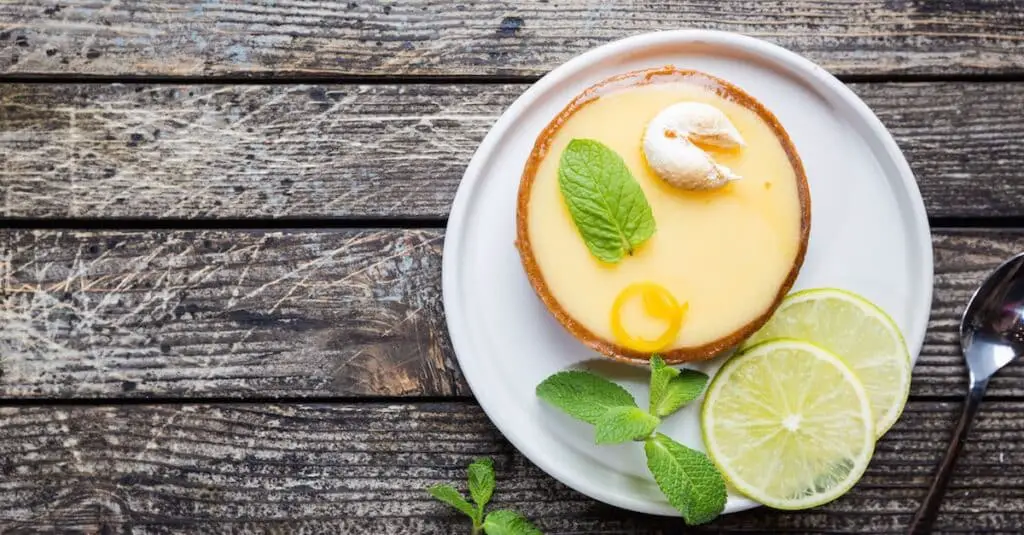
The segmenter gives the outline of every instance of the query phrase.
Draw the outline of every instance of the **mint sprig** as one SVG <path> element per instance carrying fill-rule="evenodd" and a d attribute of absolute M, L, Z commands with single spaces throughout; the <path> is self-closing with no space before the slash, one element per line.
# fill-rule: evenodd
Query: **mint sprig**
<path fill-rule="evenodd" d="M 558 372 L 537 385 L 536 393 L 539 397 L 573 417 L 595 426 L 595 443 L 602 444 L 643 441 L 648 468 L 657 484 L 672 506 L 679 510 L 687 524 L 694 525 L 710 521 L 723 511 L 727 496 L 724 480 L 707 455 L 687 447 L 656 431 L 662 420 L 700 396 L 708 381 L 708 375 L 692 370 L 679 370 L 668 367 L 660 356 L 654 354 L 650 360 L 651 371 L 649 408 L 647 412 L 638 407 L 632 395 L 620 386 L 591 372 L 581 371 Z"/>
<path fill-rule="evenodd" d="M 590 252 L 602 262 L 617 263 L 627 254 L 632 255 L 634 250 L 654 234 L 656 227 L 651 208 L 640 185 L 634 178 L 623 160 L 615 151 L 598 141 L 589 139 L 572 139 L 561 155 L 559 167 L 559 187 L 573 221 Z"/>
<path fill-rule="evenodd" d="M 427 490 L 434 498 L 453 507 L 472 519 L 472 535 L 483 533 L 490 535 L 544 535 L 521 515 L 511 510 L 497 510 L 484 514 L 485 507 L 492 497 L 496 483 L 492 460 L 487 458 L 479 458 L 468 466 L 468 489 L 475 506 L 468 501 L 457 489 L 447 484 L 437 484 Z"/>

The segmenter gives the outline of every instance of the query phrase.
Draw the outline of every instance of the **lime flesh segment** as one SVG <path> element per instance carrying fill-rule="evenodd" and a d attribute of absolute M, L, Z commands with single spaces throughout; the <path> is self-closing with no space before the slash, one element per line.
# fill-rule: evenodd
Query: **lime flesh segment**
<path fill-rule="evenodd" d="M 823 348 L 840 357 L 856 374 L 867 392 L 875 418 L 875 426 L 879 437 L 885 433 L 899 417 L 907 401 L 911 379 L 911 359 L 904 340 L 894 321 L 882 310 L 864 298 L 847 291 L 827 288 L 801 291 L 787 297 L 764 326 L 744 343 L 744 348 L 772 339 L 781 338 L 805 340 Z"/>
<path fill-rule="evenodd" d="M 774 340 L 751 348 L 731 359 L 717 374 L 708 390 L 702 408 L 702 427 L 707 451 L 727 482 L 740 492 L 765 505 L 780 509 L 804 509 L 832 501 L 850 489 L 862 476 L 873 454 L 875 435 L 873 417 L 866 392 L 854 374 L 838 357 L 815 345 L 795 340 Z"/>

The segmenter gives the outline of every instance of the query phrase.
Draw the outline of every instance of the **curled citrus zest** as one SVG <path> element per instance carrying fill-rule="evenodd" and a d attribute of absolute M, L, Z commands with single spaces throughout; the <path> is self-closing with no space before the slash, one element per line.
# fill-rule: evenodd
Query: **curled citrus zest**
<path fill-rule="evenodd" d="M 627 286 L 616 298 L 611 309 L 611 325 L 614 336 L 622 344 L 628 348 L 643 352 L 653 352 L 663 349 L 674 341 L 681 327 L 683 318 L 688 310 L 688 303 L 680 305 L 673 295 L 662 286 L 649 282 L 641 282 Z M 668 322 L 666 330 L 657 338 L 652 340 L 631 335 L 623 326 L 621 317 L 623 308 L 626 302 L 640 295 L 647 315 Z"/>

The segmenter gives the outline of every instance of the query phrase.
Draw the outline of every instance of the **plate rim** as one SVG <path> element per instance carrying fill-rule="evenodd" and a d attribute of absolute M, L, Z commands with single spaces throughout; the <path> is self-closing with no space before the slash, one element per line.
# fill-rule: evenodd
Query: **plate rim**
<path fill-rule="evenodd" d="M 666 516 L 680 516 L 676 510 L 666 510 L 658 505 L 636 500 L 626 505 L 616 494 L 580 485 L 570 473 L 526 446 L 526 441 L 509 432 L 492 414 L 499 409 L 477 395 L 479 385 L 474 385 L 474 360 L 460 357 L 460 347 L 464 352 L 471 346 L 467 333 L 451 312 L 459 308 L 453 295 L 458 284 L 455 274 L 463 240 L 448 239 L 464 227 L 473 193 L 485 178 L 481 170 L 496 144 L 514 124 L 519 112 L 556 85 L 565 81 L 602 59 L 627 54 L 632 50 L 673 44 L 686 45 L 700 44 L 717 45 L 743 50 L 764 58 L 818 84 L 851 108 L 855 117 L 864 122 L 893 165 L 906 191 L 911 212 L 907 217 L 912 223 L 922 275 L 928 275 L 921 302 L 923 311 L 912 305 L 912 316 L 923 325 L 919 336 L 906 340 L 911 354 L 912 367 L 916 365 L 927 331 L 934 290 L 934 264 L 930 225 L 917 180 L 902 151 L 889 131 L 866 103 L 847 86 L 819 65 L 789 49 L 752 36 L 719 30 L 682 29 L 640 33 L 603 44 L 578 54 L 550 71 L 529 87 L 504 110 L 477 147 L 460 181 L 450 209 L 442 253 L 442 304 L 449 336 L 456 359 L 475 399 L 490 421 L 517 451 L 551 477 L 585 496 L 615 507 L 636 512 Z M 750 503 L 722 512 L 728 514 L 762 506 L 744 497 Z"/>

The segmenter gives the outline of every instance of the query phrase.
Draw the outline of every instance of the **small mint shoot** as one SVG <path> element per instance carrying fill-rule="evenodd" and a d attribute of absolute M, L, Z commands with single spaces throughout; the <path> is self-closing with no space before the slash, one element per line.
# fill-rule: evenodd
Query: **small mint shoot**
<path fill-rule="evenodd" d="M 492 460 L 488 458 L 477 458 L 468 467 L 468 485 L 470 494 L 476 505 L 471 504 L 456 488 L 447 484 L 438 484 L 428 488 L 428 493 L 436 499 L 453 507 L 470 518 L 472 522 L 471 535 L 479 535 L 483 533 L 487 535 L 544 535 L 521 515 L 511 510 L 498 510 L 485 515 L 485 508 L 493 496 L 496 480 Z"/>
<path fill-rule="evenodd" d="M 508 510 L 497 510 L 488 514 L 483 524 L 484 530 L 487 535 L 543 535 L 542 532 L 535 527 L 527 520 L 516 512 Z"/>

